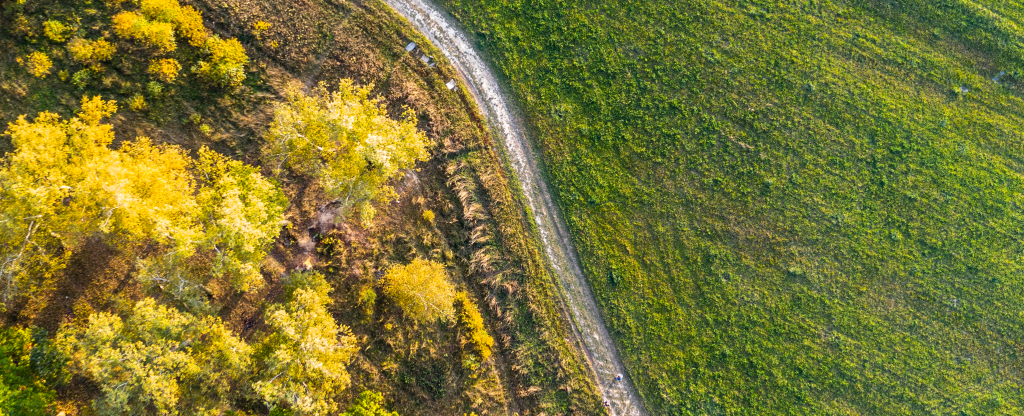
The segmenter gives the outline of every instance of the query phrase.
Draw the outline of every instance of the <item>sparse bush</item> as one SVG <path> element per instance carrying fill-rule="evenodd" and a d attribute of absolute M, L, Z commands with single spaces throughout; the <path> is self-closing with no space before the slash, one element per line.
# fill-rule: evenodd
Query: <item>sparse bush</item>
<path fill-rule="evenodd" d="M 234 38 L 225 40 L 215 35 L 206 39 L 205 50 L 208 55 L 207 59 L 198 63 L 194 70 L 199 75 L 210 82 L 223 87 L 232 87 L 241 85 L 245 78 L 244 66 L 248 63 L 248 58 L 241 44 Z"/>
<path fill-rule="evenodd" d="M 149 94 L 154 97 L 158 97 L 162 94 L 164 86 L 160 82 L 154 81 L 150 81 L 147 85 L 146 89 Z"/>
<path fill-rule="evenodd" d="M 166 83 L 173 83 L 177 77 L 181 67 L 177 60 L 168 58 L 151 61 L 148 72 L 159 80 Z"/>
<path fill-rule="evenodd" d="M 75 72 L 71 77 L 72 81 L 72 84 L 79 88 L 85 88 L 91 80 L 93 74 L 92 70 L 86 68 Z"/>
<path fill-rule="evenodd" d="M 447 281 L 447 274 L 442 264 L 428 260 L 416 259 L 409 264 L 402 266 L 394 266 L 387 271 L 382 282 L 384 293 L 403 309 L 406 315 L 419 322 L 429 322 L 441 319 L 446 320 L 452 317 L 455 294 L 454 287 Z"/>
<path fill-rule="evenodd" d="M 64 42 L 74 30 L 73 28 L 61 22 L 53 20 L 48 20 L 43 23 L 43 28 L 44 36 L 55 42 Z"/>
<path fill-rule="evenodd" d="M 145 100 L 143 95 L 137 93 L 128 98 L 126 101 L 130 109 L 134 111 L 139 112 L 143 111 L 147 109 L 147 104 Z"/>
<path fill-rule="evenodd" d="M 400 416 L 397 412 L 388 411 L 385 407 L 385 403 L 384 396 L 380 393 L 372 390 L 362 391 L 356 400 L 342 416 Z"/>
<path fill-rule="evenodd" d="M 23 58 L 18 57 L 18 62 L 26 68 L 29 73 L 38 78 L 44 78 L 49 74 L 53 64 L 48 55 L 40 51 L 36 51 Z"/>

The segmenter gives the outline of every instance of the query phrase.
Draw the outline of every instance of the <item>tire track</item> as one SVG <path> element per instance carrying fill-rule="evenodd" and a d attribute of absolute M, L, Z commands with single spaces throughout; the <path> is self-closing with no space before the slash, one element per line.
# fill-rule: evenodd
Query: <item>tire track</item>
<path fill-rule="evenodd" d="M 583 274 L 564 221 L 560 217 L 540 171 L 538 162 L 521 122 L 503 93 L 495 75 L 475 50 L 469 39 L 450 16 L 428 0 L 382 0 L 405 18 L 437 47 L 455 68 L 504 147 L 506 156 L 515 173 L 540 234 L 544 249 L 555 272 L 563 303 L 570 312 L 574 332 L 582 346 L 596 383 L 614 416 L 643 416 L 648 414 L 626 371 L 601 317 L 595 301 Z M 621 381 L 614 380 L 617 374 L 624 375 Z"/>

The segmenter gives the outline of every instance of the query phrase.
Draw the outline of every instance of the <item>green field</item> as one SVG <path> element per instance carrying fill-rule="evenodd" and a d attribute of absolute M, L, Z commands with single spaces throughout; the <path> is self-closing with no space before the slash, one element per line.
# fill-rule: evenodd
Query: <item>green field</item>
<path fill-rule="evenodd" d="M 611 0 L 591 1 L 447 0 L 443 3 L 477 38 L 521 104 L 609 328 L 652 414 L 726 414 L 991 415 L 1024 413 L 1024 244 L 1024 136 L 1024 6 L 1015 0 L 793 1 L 665 0 Z"/>

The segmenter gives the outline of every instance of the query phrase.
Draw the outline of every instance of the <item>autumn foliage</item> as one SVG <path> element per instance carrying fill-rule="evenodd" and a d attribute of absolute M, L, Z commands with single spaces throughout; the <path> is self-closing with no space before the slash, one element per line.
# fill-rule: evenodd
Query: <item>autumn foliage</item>
<path fill-rule="evenodd" d="M 279 104 L 275 110 L 274 119 L 266 135 L 268 143 L 264 149 L 265 158 L 279 172 L 284 168 L 313 177 L 330 199 L 336 199 L 344 218 L 356 212 L 363 222 L 369 222 L 375 215 L 374 202 L 389 202 L 397 196 L 387 181 L 402 177 L 405 169 L 412 168 L 416 162 L 427 160 L 429 141 L 416 127 L 415 115 L 407 111 L 400 121 L 389 118 L 379 99 L 369 99 L 370 88 L 355 88 L 350 80 L 342 80 L 337 91 L 330 92 L 323 83 L 309 95 L 295 89 L 287 94 L 287 101 Z"/>
<path fill-rule="evenodd" d="M 441 319 L 447 320 L 454 315 L 453 302 L 455 298 L 455 288 L 447 281 L 447 274 L 442 264 L 430 260 L 416 259 L 407 265 L 391 267 L 385 275 L 382 282 L 384 293 L 390 298 L 411 318 L 419 322 L 429 322 Z"/>

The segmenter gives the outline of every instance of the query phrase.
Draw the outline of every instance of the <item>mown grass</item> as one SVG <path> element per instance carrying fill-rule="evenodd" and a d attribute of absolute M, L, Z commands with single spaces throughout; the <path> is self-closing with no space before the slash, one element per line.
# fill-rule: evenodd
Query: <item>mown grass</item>
<path fill-rule="evenodd" d="M 1024 411 L 1022 354 L 1024 305 L 1021 187 L 1024 183 L 1021 82 L 1024 72 L 1024 7 L 1018 1 L 731 1 L 721 0 L 581 1 L 445 0 L 446 6 L 473 32 L 520 100 L 608 325 L 649 409 L 655 414 L 1018 414 Z"/>

